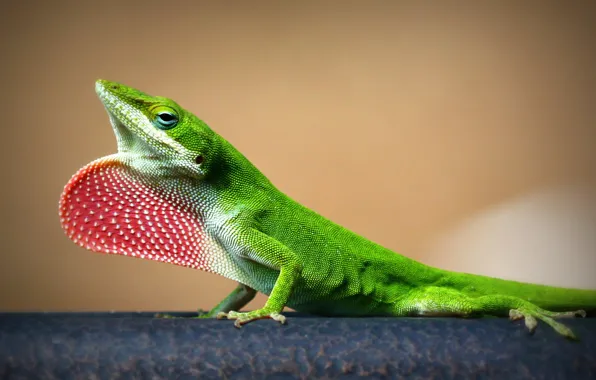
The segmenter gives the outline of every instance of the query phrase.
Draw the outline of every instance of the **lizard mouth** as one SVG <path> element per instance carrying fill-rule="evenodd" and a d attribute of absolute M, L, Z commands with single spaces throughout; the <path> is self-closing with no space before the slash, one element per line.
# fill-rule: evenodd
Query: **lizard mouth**
<path fill-rule="evenodd" d="M 186 162 L 194 161 L 194 156 L 179 143 L 170 137 L 162 130 L 157 129 L 149 118 L 135 105 L 148 102 L 138 96 L 139 92 L 130 95 L 129 91 L 136 91 L 125 86 L 103 80 L 97 80 L 95 87 L 96 93 L 106 109 L 117 141 L 118 153 L 122 162 L 134 163 L 138 169 L 150 167 L 157 167 L 153 174 L 167 175 L 174 168 L 182 169 L 186 167 Z M 169 168 L 165 168 L 163 161 L 168 160 L 170 164 Z"/>
<path fill-rule="evenodd" d="M 148 127 L 152 127 L 146 117 L 139 111 L 130 107 L 122 106 L 123 102 L 108 89 L 110 84 L 98 79 L 95 87 L 96 93 L 103 104 L 109 117 L 117 141 L 118 153 L 137 152 L 153 155 L 154 151 L 153 147 L 147 142 L 150 137 L 147 132 L 143 132 L 149 128 L 143 128 L 142 125 L 148 125 Z M 136 123 L 131 122 L 133 119 Z"/>

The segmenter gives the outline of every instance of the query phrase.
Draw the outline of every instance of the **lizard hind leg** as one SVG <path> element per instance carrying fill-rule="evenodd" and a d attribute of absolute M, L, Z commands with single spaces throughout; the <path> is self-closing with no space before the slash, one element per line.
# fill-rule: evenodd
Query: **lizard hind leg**
<path fill-rule="evenodd" d="M 501 316 L 509 315 L 510 320 L 518 320 L 523 318 L 526 326 L 531 334 L 537 326 L 537 320 L 541 320 L 550 326 L 559 334 L 569 339 L 577 339 L 571 329 L 559 322 L 555 321 L 556 318 L 575 317 L 585 317 L 586 313 L 582 310 L 563 312 L 552 312 L 541 308 L 527 301 L 517 297 L 501 295 L 491 295 L 472 297 L 453 289 L 432 286 L 421 289 L 413 290 L 395 304 L 395 315 L 444 316 L 458 316 L 463 317 L 488 315 Z"/>
<path fill-rule="evenodd" d="M 191 318 L 197 318 L 202 319 L 215 318 L 222 313 L 226 313 L 235 310 L 239 310 L 251 301 L 256 296 L 256 290 L 244 284 L 238 283 L 237 287 L 226 297 L 218 304 L 209 311 L 206 312 L 200 309 L 198 311 L 200 315 Z M 176 318 L 173 315 L 159 313 L 154 316 L 157 318 Z"/>

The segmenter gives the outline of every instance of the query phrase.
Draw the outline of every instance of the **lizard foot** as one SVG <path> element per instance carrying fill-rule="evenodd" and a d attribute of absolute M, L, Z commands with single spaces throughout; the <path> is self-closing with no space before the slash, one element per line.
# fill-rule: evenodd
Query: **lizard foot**
<path fill-rule="evenodd" d="M 286 324 L 286 317 L 278 312 L 271 312 L 266 309 L 260 309 L 255 311 L 245 312 L 241 312 L 231 311 L 227 313 L 223 312 L 218 313 L 216 317 L 218 319 L 226 319 L 235 320 L 234 325 L 235 327 L 239 328 L 243 325 L 252 321 L 260 319 L 265 319 L 269 318 L 279 322 L 282 324 Z"/>
<path fill-rule="evenodd" d="M 551 326 L 556 332 L 571 340 L 577 340 L 577 338 L 570 328 L 554 320 L 554 318 L 577 317 L 586 317 L 586 311 L 581 310 L 566 312 L 551 312 L 538 308 L 535 310 L 531 310 L 524 308 L 521 309 L 511 309 L 509 312 L 509 318 L 514 321 L 520 319 L 524 319 L 525 325 L 529 332 L 533 333 L 537 326 L 537 319 L 539 319 Z"/>

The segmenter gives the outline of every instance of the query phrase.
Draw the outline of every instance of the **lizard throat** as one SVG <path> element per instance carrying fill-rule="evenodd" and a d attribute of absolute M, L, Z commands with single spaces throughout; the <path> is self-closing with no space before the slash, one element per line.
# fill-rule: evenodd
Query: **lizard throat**
<path fill-rule="evenodd" d="M 81 246 L 96 252 L 137 257 L 175 264 L 219 273 L 216 262 L 223 252 L 221 248 L 207 232 L 203 221 L 197 209 L 188 204 L 189 190 L 161 188 L 150 182 L 136 170 L 120 160 L 118 155 L 112 155 L 92 162 L 77 172 L 66 185 L 60 200 L 59 211 L 62 227 L 69 238 Z"/>

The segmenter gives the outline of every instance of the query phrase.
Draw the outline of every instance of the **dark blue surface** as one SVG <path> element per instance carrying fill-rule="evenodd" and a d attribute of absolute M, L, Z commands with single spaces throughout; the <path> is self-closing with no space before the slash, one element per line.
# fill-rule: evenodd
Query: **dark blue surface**
<path fill-rule="evenodd" d="M 134 378 L 239 378 L 277 379 L 282 378 L 355 378 L 361 376 L 372 378 L 501 378 L 587 379 L 596 378 L 596 318 L 564 320 L 582 340 L 577 342 L 568 341 L 558 335 L 542 322 L 534 335 L 529 335 L 519 321 L 514 323 L 502 318 L 469 319 L 447 318 L 322 318 L 287 313 L 289 324 L 282 326 L 270 320 L 255 321 L 237 330 L 229 320 L 167 319 L 154 318 L 152 313 L 0 313 L 0 377 L 9 379 Z"/>

